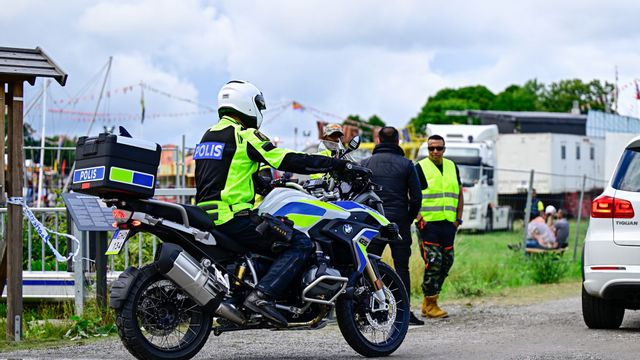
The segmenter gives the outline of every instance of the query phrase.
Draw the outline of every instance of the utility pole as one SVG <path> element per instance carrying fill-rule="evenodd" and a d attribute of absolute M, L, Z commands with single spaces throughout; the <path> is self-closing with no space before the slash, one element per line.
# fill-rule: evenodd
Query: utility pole
<path fill-rule="evenodd" d="M 87 136 L 89 136 L 96 118 L 97 113 L 102 100 L 107 80 L 109 76 L 113 58 L 114 57 L 110 56 L 108 61 L 107 68 L 100 93 L 95 109 L 92 119 L 91 124 L 87 133 Z M 69 185 L 75 169 L 75 161 L 74 161 L 64 185 L 62 192 L 67 192 Z"/>
<path fill-rule="evenodd" d="M 526 249 L 526 245 L 528 225 L 531 217 L 532 200 L 533 184 L 535 171 L 532 168 L 530 171 L 529 183 L 526 200 L 524 220 L 524 231 L 522 243 L 523 243 L 523 249 L 527 250 Z"/>
<path fill-rule="evenodd" d="M 619 113 L 618 108 L 619 91 L 618 80 L 618 68 L 616 64 L 615 66 L 615 97 L 614 101 L 615 105 L 614 113 L 617 114 Z"/>
<path fill-rule="evenodd" d="M 43 180 L 44 173 L 43 171 L 44 165 L 45 149 L 46 135 L 45 131 L 46 117 L 47 108 L 46 106 L 47 92 L 47 88 L 50 82 L 50 79 L 43 80 L 42 103 L 42 116 L 41 139 L 41 148 L 39 161 L 38 184 L 37 198 L 36 207 L 40 209 L 41 205 Z"/>

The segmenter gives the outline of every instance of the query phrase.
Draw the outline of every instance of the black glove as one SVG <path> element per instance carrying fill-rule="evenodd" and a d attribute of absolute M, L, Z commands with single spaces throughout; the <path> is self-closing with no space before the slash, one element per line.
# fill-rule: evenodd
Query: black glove
<path fill-rule="evenodd" d="M 334 170 L 339 171 L 344 171 L 348 164 L 353 164 L 353 163 L 347 160 L 339 159 L 335 159 L 334 166 Z"/>

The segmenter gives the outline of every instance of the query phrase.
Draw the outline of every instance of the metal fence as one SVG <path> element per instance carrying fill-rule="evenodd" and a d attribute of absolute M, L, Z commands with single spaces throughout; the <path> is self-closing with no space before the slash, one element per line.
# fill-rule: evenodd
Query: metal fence
<path fill-rule="evenodd" d="M 573 234 L 569 238 L 569 248 L 574 252 L 574 259 L 578 249 L 578 236 L 580 227 L 588 225 L 592 200 L 600 194 L 607 184 L 606 180 L 594 177 L 595 169 L 587 169 L 587 174 L 552 173 L 543 171 L 497 168 L 478 166 L 458 165 L 465 199 L 465 213 L 474 207 L 478 207 L 477 213 L 486 215 L 508 206 L 510 217 L 515 229 L 522 231 L 522 240 L 526 239 L 527 225 L 531 217 L 531 203 L 533 196 L 544 204 L 542 211 L 550 204 L 558 210 L 562 209 L 568 219 L 575 219 L 577 226 Z M 526 168 L 528 164 L 514 164 L 519 167 Z"/>
<path fill-rule="evenodd" d="M 59 262 L 45 243 L 38 235 L 30 222 L 23 220 L 23 239 L 24 243 L 23 264 L 23 295 L 25 299 L 75 299 L 76 311 L 81 314 L 86 299 L 96 288 L 96 247 L 90 232 L 77 230 L 72 224 L 68 224 L 68 213 L 64 206 L 54 208 L 30 208 L 38 220 L 51 230 L 56 232 L 73 234 L 79 241 L 80 246 L 75 261 Z M 134 238 L 130 239 L 120 255 L 108 255 L 107 278 L 111 281 L 115 280 L 123 270 L 132 265 L 140 267 L 154 260 L 159 239 L 150 234 L 139 233 Z M 75 242 L 51 233 L 50 242 L 63 256 L 75 250 Z M 179 197 L 188 201 L 195 193 L 195 189 L 156 189 L 156 196 Z M 0 208 L 0 232 L 5 235 L 7 208 Z M 111 238 L 114 232 L 108 231 L 106 237 Z"/>
<path fill-rule="evenodd" d="M 42 272 L 53 271 L 64 271 L 71 268 L 68 264 L 58 262 L 46 245 L 38 235 L 30 222 L 23 220 L 23 236 L 24 246 L 23 271 L 38 271 Z M 120 272 L 134 262 L 139 266 L 150 262 L 154 258 L 157 245 L 157 238 L 149 235 L 150 241 L 150 251 L 143 251 L 145 238 L 141 233 L 129 241 L 130 245 L 124 249 L 123 254 L 118 256 L 122 258 L 119 262 L 117 256 L 110 256 L 108 270 L 114 272 Z M 47 228 L 56 232 L 67 232 L 67 216 L 66 207 L 56 208 L 30 208 L 40 222 L 44 224 Z M 65 238 L 51 233 L 50 241 L 59 252 L 64 255 L 69 252 L 70 242 Z M 88 232 L 75 232 L 76 237 L 81 240 L 81 251 L 91 248 Z M 4 233 L 6 226 L 6 208 L 0 208 L 0 232 Z M 94 254 L 90 254 L 83 259 L 90 264 L 94 261 Z M 113 232 L 107 232 L 110 237 Z"/>

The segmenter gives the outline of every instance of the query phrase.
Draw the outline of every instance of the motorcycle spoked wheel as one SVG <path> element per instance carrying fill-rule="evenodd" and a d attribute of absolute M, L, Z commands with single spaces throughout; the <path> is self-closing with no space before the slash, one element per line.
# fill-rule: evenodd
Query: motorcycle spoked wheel
<path fill-rule="evenodd" d="M 120 309 L 116 311 L 116 323 L 121 340 L 128 351 L 138 359 L 189 359 L 196 355 L 205 344 L 211 331 L 212 323 L 212 316 L 211 312 L 198 305 L 174 283 L 161 275 L 153 263 L 142 268 L 131 289 L 126 301 Z"/>
<path fill-rule="evenodd" d="M 336 304 L 336 317 L 341 333 L 349 345 L 360 354 L 366 357 L 377 357 L 391 355 L 402 343 L 408 330 L 410 305 L 407 293 L 400 278 L 394 270 L 386 264 L 379 262 L 378 267 L 381 279 L 383 281 L 388 299 L 389 312 L 371 312 L 369 305 L 372 294 L 367 285 L 363 275 L 358 281 L 358 286 L 352 299 L 342 296 Z"/>

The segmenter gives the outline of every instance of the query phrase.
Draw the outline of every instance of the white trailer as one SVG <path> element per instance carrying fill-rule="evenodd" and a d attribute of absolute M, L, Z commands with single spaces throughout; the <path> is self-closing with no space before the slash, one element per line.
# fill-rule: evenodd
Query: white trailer
<path fill-rule="evenodd" d="M 579 192 L 582 187 L 582 174 L 587 175 L 586 189 L 598 188 L 603 186 L 604 172 L 604 162 L 605 154 L 604 147 L 605 139 L 578 135 L 547 133 L 528 133 L 524 134 L 500 134 L 496 144 L 497 152 L 498 194 L 513 194 L 527 192 L 529 185 L 529 173 L 532 168 L 535 172 L 533 186 L 538 194 L 557 194 L 569 192 Z"/>
<path fill-rule="evenodd" d="M 444 137 L 446 148 L 444 156 L 457 164 L 460 171 L 460 179 L 462 183 L 464 204 L 463 213 L 463 223 L 460 228 L 463 229 L 488 231 L 502 229 L 511 229 L 513 220 L 510 206 L 498 206 L 498 195 L 496 186 L 497 174 L 494 170 L 497 161 L 496 144 L 498 137 L 498 127 L 494 125 L 436 125 L 428 124 L 427 131 L 430 136 L 436 134 Z M 427 143 L 423 143 L 418 154 L 419 159 L 428 156 Z"/>

